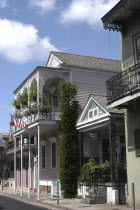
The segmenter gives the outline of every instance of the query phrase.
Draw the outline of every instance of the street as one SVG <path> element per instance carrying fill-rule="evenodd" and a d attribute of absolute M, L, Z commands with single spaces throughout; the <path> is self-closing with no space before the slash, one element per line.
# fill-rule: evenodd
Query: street
<path fill-rule="evenodd" d="M 48 208 L 41 208 L 43 207 L 34 206 L 29 204 L 23 203 L 25 202 L 18 201 L 14 199 L 3 196 L 0 195 L 0 209 L 9 210 L 26 210 L 30 209 L 35 210 L 45 210 Z"/>

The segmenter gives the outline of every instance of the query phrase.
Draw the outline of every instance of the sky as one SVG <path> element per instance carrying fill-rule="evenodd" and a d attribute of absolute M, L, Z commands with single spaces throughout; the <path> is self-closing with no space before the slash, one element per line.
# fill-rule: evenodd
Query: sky
<path fill-rule="evenodd" d="M 9 132 L 10 114 L 14 112 L 12 105 L 12 102 L 14 98 L 13 92 L 20 83 L 33 71 L 36 66 L 45 66 L 51 51 L 58 51 L 82 55 L 104 58 L 120 60 L 120 49 L 119 32 L 112 32 L 104 29 L 100 18 L 109 11 L 119 0 L 0 0 L 0 132 Z"/>

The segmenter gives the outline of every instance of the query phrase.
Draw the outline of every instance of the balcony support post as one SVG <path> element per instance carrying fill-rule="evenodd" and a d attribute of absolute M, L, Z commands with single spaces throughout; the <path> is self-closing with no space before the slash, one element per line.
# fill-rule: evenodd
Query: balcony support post
<path fill-rule="evenodd" d="M 23 196 L 23 136 L 21 133 L 21 196 Z"/>
<path fill-rule="evenodd" d="M 30 140 L 30 129 L 29 132 L 29 143 L 28 141 L 29 145 L 29 149 L 28 162 L 29 160 L 28 165 L 28 198 L 30 198 L 30 189 L 31 185 L 30 187 L 31 183 L 31 158 L 30 145 L 31 141 Z"/>
<path fill-rule="evenodd" d="M 16 184 L 17 180 L 16 169 L 16 136 L 14 139 L 14 194 L 16 194 Z"/>
<path fill-rule="evenodd" d="M 40 200 L 40 127 L 38 124 L 38 174 L 37 178 L 38 176 L 37 180 L 38 178 L 37 183 L 37 200 Z"/>

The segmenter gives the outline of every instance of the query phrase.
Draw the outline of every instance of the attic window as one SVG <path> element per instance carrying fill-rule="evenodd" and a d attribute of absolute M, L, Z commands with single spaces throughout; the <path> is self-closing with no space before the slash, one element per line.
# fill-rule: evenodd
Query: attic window
<path fill-rule="evenodd" d="M 98 108 L 94 108 L 96 109 L 89 110 L 88 115 L 88 119 L 90 119 L 94 118 L 98 116 Z"/>

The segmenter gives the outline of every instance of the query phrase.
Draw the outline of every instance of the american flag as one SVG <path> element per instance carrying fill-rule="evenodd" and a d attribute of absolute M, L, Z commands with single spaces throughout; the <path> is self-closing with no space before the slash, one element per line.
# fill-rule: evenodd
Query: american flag
<path fill-rule="evenodd" d="M 20 127 L 26 129 L 24 130 L 28 130 L 26 123 L 20 119 L 19 120 L 16 116 L 12 115 L 11 116 L 11 121 L 14 125 L 16 127 Z"/>

